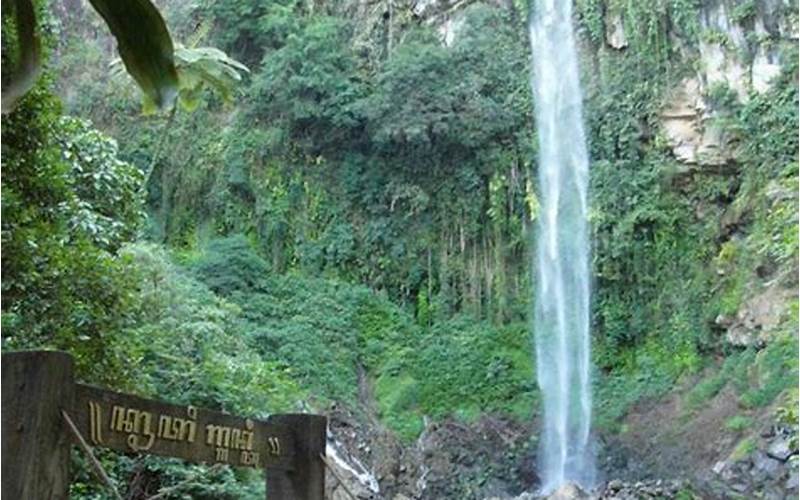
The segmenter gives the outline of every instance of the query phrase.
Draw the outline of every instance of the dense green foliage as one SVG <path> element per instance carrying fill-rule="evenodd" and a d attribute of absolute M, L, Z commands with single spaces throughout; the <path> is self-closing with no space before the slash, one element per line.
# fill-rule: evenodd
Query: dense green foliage
<path fill-rule="evenodd" d="M 3 117 L 3 255 L 3 340 L 5 348 L 22 348 L 44 344 L 74 351 L 82 368 L 93 366 L 97 374 L 117 372 L 123 359 L 103 355 L 114 338 L 109 334 L 129 324 L 133 285 L 115 251 L 134 234 L 141 220 L 140 203 L 136 195 L 140 175 L 133 167 L 117 158 L 115 142 L 78 120 L 61 117 L 58 101 L 41 86 L 29 93 L 13 114 Z"/>
<path fill-rule="evenodd" d="M 265 360 L 248 346 L 240 329 L 243 313 L 239 307 L 218 297 L 205 286 L 174 265 L 162 249 L 145 244 L 123 247 L 120 255 L 126 262 L 126 272 L 131 275 L 136 302 L 130 327 L 113 333 L 114 344 L 108 347 L 102 357 L 125 360 L 110 382 L 117 388 L 158 399 L 258 417 L 266 417 L 269 413 L 294 411 L 305 394 L 284 364 Z M 162 487 L 195 478 L 183 492 L 194 498 L 221 499 L 264 498 L 262 476 L 255 471 L 225 471 L 209 473 L 206 468 L 188 467 L 179 461 L 142 456 L 124 457 L 106 452 L 103 457 L 104 464 L 121 491 L 132 490 L 138 498 L 153 495 Z M 75 452 L 79 473 L 72 486 L 73 494 L 86 498 L 102 496 L 102 487 L 89 475 L 84 456 Z M 91 374 L 82 372 L 81 379 L 97 381 Z"/>
<path fill-rule="evenodd" d="M 193 248 L 215 234 L 245 233 L 251 238 L 276 271 L 299 270 L 362 283 L 388 292 L 391 298 L 408 305 L 419 303 L 420 296 L 444 317 L 461 310 L 494 320 L 521 319 L 528 298 L 525 226 L 535 202 L 529 168 L 532 150 L 526 45 L 504 13 L 482 7 L 471 9 L 468 25 L 453 47 L 445 48 L 426 30 L 411 32 L 386 61 L 365 60 L 352 46 L 353 26 L 337 17 L 319 14 L 292 17 L 293 23 L 283 23 L 284 9 L 274 7 L 262 19 L 270 45 L 259 71 L 254 71 L 239 113 L 230 116 L 213 102 L 191 117 L 177 117 L 166 142 L 183 144 L 181 148 L 167 148 L 150 189 L 154 236 L 175 246 Z M 93 112 L 97 120 L 126 138 L 126 153 L 147 162 L 153 134 L 137 121 Z M 221 120 L 228 126 L 212 135 L 200 132 Z M 249 62 L 249 52 L 237 53 L 232 45 L 233 56 Z"/>
<path fill-rule="evenodd" d="M 311 405 L 319 406 L 333 400 L 358 407 L 359 399 L 370 387 L 370 377 L 375 379 L 374 395 L 380 412 L 390 426 L 409 439 L 421 430 L 422 416 L 441 417 L 453 413 L 469 421 L 487 409 L 527 416 L 533 408 L 533 383 L 527 331 L 524 326 L 496 328 L 467 317 L 457 317 L 428 329 L 420 326 L 407 312 L 367 288 L 336 281 L 292 275 L 277 275 L 267 270 L 267 264 L 255 253 L 246 239 L 239 236 L 211 242 L 203 254 L 189 258 L 192 272 L 213 290 L 241 308 L 239 330 L 252 351 L 288 370 L 302 387 L 308 388 Z"/>

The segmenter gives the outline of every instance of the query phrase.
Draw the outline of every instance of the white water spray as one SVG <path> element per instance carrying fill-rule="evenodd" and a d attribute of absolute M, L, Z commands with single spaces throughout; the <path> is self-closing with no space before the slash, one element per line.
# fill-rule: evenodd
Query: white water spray
<path fill-rule="evenodd" d="M 378 481 L 374 474 L 355 457 L 350 455 L 342 443 L 336 440 L 329 426 L 328 429 L 328 441 L 326 445 L 326 456 L 330 460 L 339 468 L 343 475 L 351 477 L 353 480 L 374 494 L 380 494 L 380 489 Z"/>
<path fill-rule="evenodd" d="M 539 149 L 538 173 L 542 211 L 539 218 L 535 270 L 536 291 L 534 321 L 537 362 L 537 377 L 543 400 L 544 417 L 539 461 L 543 493 L 551 492 L 566 482 L 574 482 L 588 489 L 595 484 L 595 468 L 590 436 L 591 408 L 589 319 L 590 315 L 589 237 L 587 220 L 588 158 L 582 119 L 582 103 L 576 49 L 573 36 L 571 0 L 536 0 L 530 23 L 530 35 L 533 57 L 532 87 L 534 92 Z"/>

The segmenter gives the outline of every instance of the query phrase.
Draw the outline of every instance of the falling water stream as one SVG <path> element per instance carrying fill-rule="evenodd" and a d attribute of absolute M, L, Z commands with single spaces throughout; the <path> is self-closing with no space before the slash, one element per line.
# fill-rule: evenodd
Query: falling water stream
<path fill-rule="evenodd" d="M 591 402 L 589 321 L 590 313 L 589 237 L 587 219 L 588 160 L 582 118 L 582 102 L 576 49 L 572 29 L 572 0 L 536 0 L 530 22 L 530 35 L 533 57 L 532 81 L 539 146 L 538 176 L 542 209 L 539 219 L 535 262 L 536 288 L 534 320 L 538 383 L 542 394 L 544 415 L 539 462 L 543 493 L 549 493 L 568 481 L 586 488 L 593 486 L 595 475 L 594 457 L 590 440 Z"/>

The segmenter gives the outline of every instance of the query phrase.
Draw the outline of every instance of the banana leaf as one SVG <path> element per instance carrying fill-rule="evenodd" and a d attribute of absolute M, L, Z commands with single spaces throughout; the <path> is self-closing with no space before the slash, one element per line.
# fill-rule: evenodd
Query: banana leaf
<path fill-rule="evenodd" d="M 103 18 L 117 41 L 118 51 L 128 73 L 132 76 L 144 93 L 145 111 L 155 108 L 167 109 L 173 106 L 178 93 L 178 77 L 175 65 L 173 43 L 163 18 L 156 7 L 148 0 L 90 0 L 91 4 Z"/>

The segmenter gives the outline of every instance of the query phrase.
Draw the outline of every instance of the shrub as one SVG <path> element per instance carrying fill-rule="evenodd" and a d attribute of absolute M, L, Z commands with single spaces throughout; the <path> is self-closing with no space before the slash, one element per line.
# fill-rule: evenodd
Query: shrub
<path fill-rule="evenodd" d="M 752 424 L 752 419 L 745 416 L 737 415 L 726 420 L 725 425 L 724 423 L 726 429 L 734 431 L 739 432 L 743 431 L 749 428 Z"/>
<path fill-rule="evenodd" d="M 241 235 L 236 235 L 225 238 L 213 240 L 208 244 L 202 256 L 198 258 L 192 267 L 195 274 L 215 292 L 224 295 L 229 295 L 235 291 L 245 292 L 254 290 L 267 275 L 269 270 L 267 263 L 259 256 L 255 252 L 247 239 Z"/>

